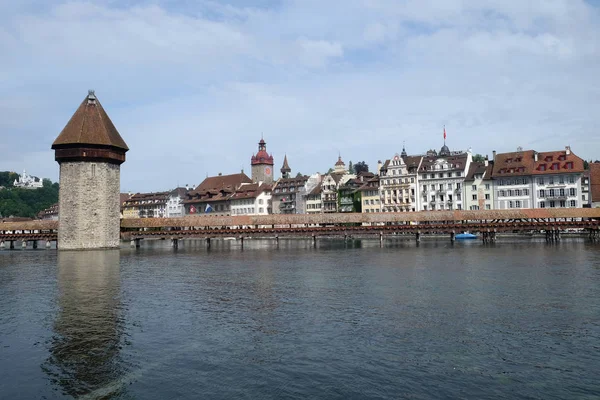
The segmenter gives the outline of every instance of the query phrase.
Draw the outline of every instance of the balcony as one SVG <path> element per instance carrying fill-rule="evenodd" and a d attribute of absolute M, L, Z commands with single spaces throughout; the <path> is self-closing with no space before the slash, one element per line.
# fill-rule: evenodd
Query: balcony
<path fill-rule="evenodd" d="M 352 205 L 353 203 L 353 199 L 349 197 L 344 197 L 340 199 L 340 204 L 345 205 Z"/>
<path fill-rule="evenodd" d="M 539 197 L 549 200 L 565 200 L 569 197 L 565 194 L 563 195 L 557 194 L 553 194 L 555 195 L 546 194 L 548 195 L 541 196 Z"/>
<path fill-rule="evenodd" d="M 291 211 L 295 209 L 295 205 L 293 204 L 280 204 L 280 207 L 279 207 L 281 211 Z"/>

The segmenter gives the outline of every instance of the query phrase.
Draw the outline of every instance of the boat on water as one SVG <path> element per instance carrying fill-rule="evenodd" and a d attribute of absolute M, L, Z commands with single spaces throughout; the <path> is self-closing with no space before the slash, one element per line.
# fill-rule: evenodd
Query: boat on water
<path fill-rule="evenodd" d="M 462 232 L 464 233 L 456 234 L 455 239 L 460 240 L 466 240 L 473 239 L 477 239 L 477 235 L 469 233 L 470 232 Z"/>

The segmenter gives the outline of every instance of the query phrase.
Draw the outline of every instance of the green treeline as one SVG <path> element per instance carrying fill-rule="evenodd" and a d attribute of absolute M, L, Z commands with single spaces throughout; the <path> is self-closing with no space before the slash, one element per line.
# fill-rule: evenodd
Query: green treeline
<path fill-rule="evenodd" d="M 12 187 L 14 180 L 18 178 L 18 174 L 10 172 L 0 172 L 0 186 L 4 186 L 4 189 L 0 189 L 0 217 L 36 217 L 38 212 L 47 208 L 58 201 L 59 183 L 53 183 L 48 179 L 43 179 L 43 187 L 38 189 L 25 189 Z"/>

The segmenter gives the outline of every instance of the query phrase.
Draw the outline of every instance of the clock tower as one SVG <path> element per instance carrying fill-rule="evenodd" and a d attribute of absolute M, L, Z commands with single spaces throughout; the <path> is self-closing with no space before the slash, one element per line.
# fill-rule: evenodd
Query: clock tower
<path fill-rule="evenodd" d="M 252 181 L 255 183 L 260 182 L 264 182 L 271 185 L 274 181 L 274 174 L 273 167 L 274 165 L 273 156 L 268 154 L 266 150 L 266 143 L 262 137 L 258 144 L 258 152 L 251 157 L 251 169 Z"/>

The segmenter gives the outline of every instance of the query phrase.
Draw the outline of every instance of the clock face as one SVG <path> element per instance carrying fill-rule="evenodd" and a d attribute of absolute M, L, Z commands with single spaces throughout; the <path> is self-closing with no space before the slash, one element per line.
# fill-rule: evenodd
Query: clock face
<path fill-rule="evenodd" d="M 271 174 L 271 168 L 269 167 L 265 167 L 265 171 L 264 169 L 265 175 L 270 176 Z"/>

